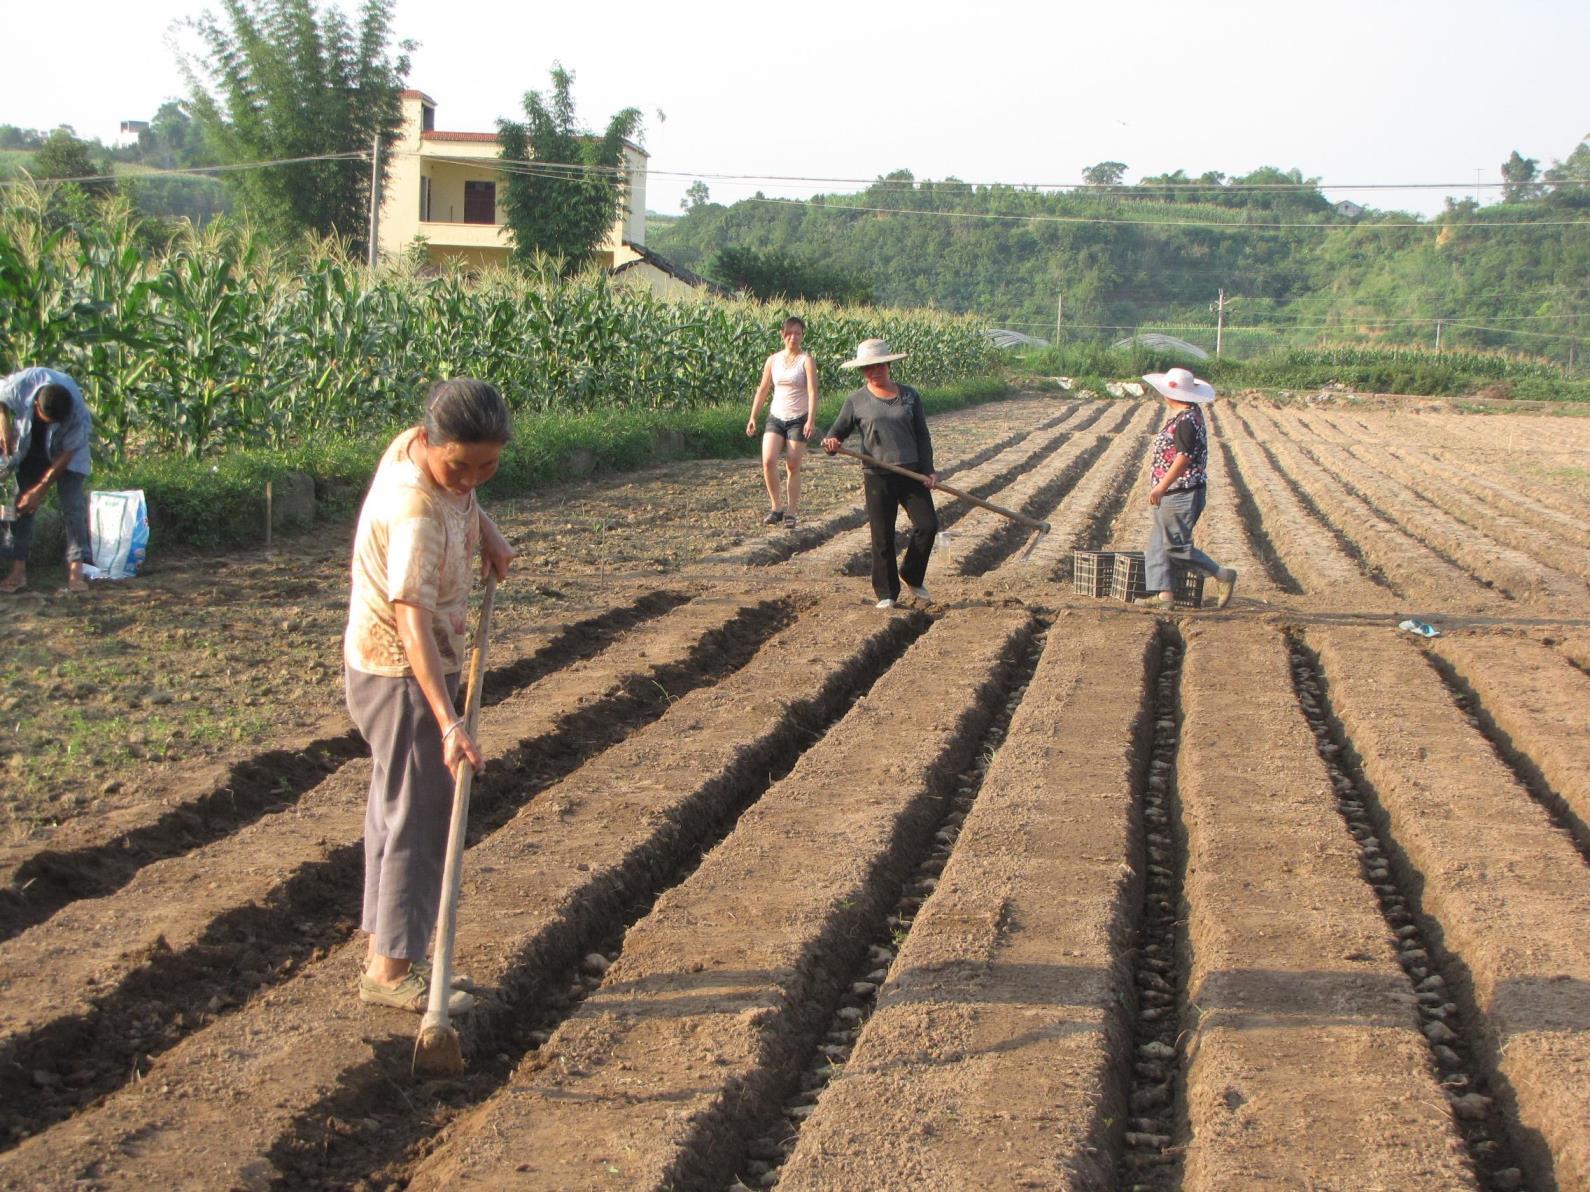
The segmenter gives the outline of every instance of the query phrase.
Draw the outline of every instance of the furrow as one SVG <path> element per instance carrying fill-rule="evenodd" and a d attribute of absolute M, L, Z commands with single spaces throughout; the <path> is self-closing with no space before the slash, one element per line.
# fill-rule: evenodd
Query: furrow
<path fill-rule="evenodd" d="M 920 619 L 827 607 L 773 637 L 750 663 L 716 684 L 672 700 L 661 717 L 601 754 L 527 804 L 513 819 L 466 854 L 458 943 L 459 965 L 483 991 L 484 1002 L 462 1026 L 466 1059 L 479 1070 L 510 1041 L 514 1026 L 555 991 L 545 988 L 654 897 L 663 881 L 808 743 L 812 728 L 835 716 L 923 625 Z M 401 1012 L 362 1006 L 352 995 L 364 945 L 357 940 L 174 1047 L 138 1082 L 0 1157 L 0 1188 L 48 1185 L 91 1174 L 97 1187 L 137 1187 L 203 1184 L 304 1186 L 314 1181 L 316 1158 L 335 1154 L 342 1122 L 381 1121 L 386 1131 L 424 1135 L 429 1102 L 404 1094 L 417 1019 Z"/>
<path fill-rule="evenodd" d="M 1393 595 L 1385 579 L 1363 563 L 1361 550 L 1324 516 L 1278 468 L 1269 452 L 1253 438 L 1240 414 L 1234 414 L 1244 433 L 1229 438 L 1233 456 L 1264 525 L 1267 538 L 1275 544 L 1283 564 L 1305 594 L 1347 602 L 1359 607 L 1375 608 L 1388 606 Z"/>
<path fill-rule="evenodd" d="M 1303 499 L 1316 508 L 1322 520 L 1333 527 L 1352 526 L 1354 548 L 1360 550 L 1364 566 L 1381 574 L 1405 596 L 1427 602 L 1433 607 L 1450 608 L 1454 599 L 1475 610 L 1492 608 L 1506 595 L 1488 587 L 1483 581 L 1386 517 L 1343 476 L 1322 467 L 1276 428 L 1272 418 L 1253 409 L 1254 424 L 1267 433 L 1262 448 Z M 1347 540 L 1338 528 L 1338 539 Z"/>
<path fill-rule="evenodd" d="M 975 748 L 1031 623 L 1027 614 L 950 614 L 914 646 L 790 773 L 754 805 L 687 881 L 664 896 L 629 935 L 601 987 L 504 1091 L 467 1119 L 415 1173 L 411 1188 L 497 1187 L 507 1178 L 520 1187 L 580 1187 L 601 1180 L 632 1188 L 696 1187 L 727 1182 L 746 1124 L 773 1105 L 792 1073 L 791 1061 L 825 1021 L 839 995 L 838 978 L 856 958 L 941 816 L 949 782 Z M 914 706 L 908 737 L 900 734 L 899 708 Z M 919 697 L 928 681 L 936 688 L 932 702 Z"/>
<path fill-rule="evenodd" d="M 753 1188 L 775 1171 L 778 1186 L 793 1189 L 916 1187 L 1097 1187 L 1109 1182 L 1125 1101 L 1124 1070 L 1129 1028 L 1120 993 L 1130 985 L 1130 954 L 1141 889 L 1137 808 L 1149 728 L 1147 689 L 1158 654 L 1153 626 L 1125 618 L 1073 613 L 1053 625 L 1030 683 L 1009 692 L 1015 713 L 985 776 L 974 771 L 959 784 L 950 814 L 911 899 L 926 898 L 914 916 L 909 903 L 893 917 L 894 933 L 870 946 L 859 995 L 848 997 L 830 1037 L 833 1062 L 800 1082 L 811 1087 L 783 1108 L 791 1117 L 753 1141 L 741 1178 Z M 848 1059 L 843 1037 L 864 1021 Z"/>
<path fill-rule="evenodd" d="M 1124 503 L 1147 451 L 1148 441 L 1146 436 L 1157 410 L 1144 402 L 1135 408 L 1132 418 L 1050 516 L 1051 532 L 1037 544 L 1027 564 L 1035 575 L 1046 575 L 1063 584 L 1071 580 L 1074 549 L 1097 549 Z"/>
<path fill-rule="evenodd" d="M 1523 1182 L 1505 1122 L 1487 1093 L 1496 1075 L 1484 1063 L 1469 1026 L 1476 1017 L 1471 1001 L 1459 1006 L 1450 987 L 1451 960 L 1431 941 L 1414 912 L 1416 876 L 1393 859 L 1370 811 L 1373 793 L 1353 759 L 1352 742 L 1345 737 L 1334 714 L 1317 656 L 1295 634 L 1289 640 L 1296 692 L 1336 792 L 1336 806 L 1358 846 L 1361 872 L 1374 891 L 1413 994 L 1423 1036 L 1469 1161 L 1484 1187 L 1519 1188 Z"/>
<path fill-rule="evenodd" d="M 1495 587 L 1513 599 L 1547 599 L 1581 604 L 1589 594 L 1583 581 L 1499 542 L 1474 525 L 1467 525 L 1443 508 L 1441 502 L 1376 469 L 1370 453 L 1356 445 L 1342 446 L 1303 441 L 1302 435 L 1280 427 L 1303 454 L 1331 474 L 1393 524 L 1487 586 Z M 1433 486 L 1437 493 L 1452 491 L 1450 484 Z"/>
<path fill-rule="evenodd" d="M 865 504 L 859 502 L 802 525 L 793 532 L 778 530 L 769 538 L 742 544 L 729 550 L 712 554 L 706 561 L 712 564 L 741 563 L 750 566 L 767 566 L 781 563 L 800 553 L 809 551 L 841 534 L 866 524 Z M 964 471 L 976 468 L 1033 437 L 1092 416 L 1091 407 L 1072 401 L 1031 427 L 1023 427 L 962 458 L 947 458 L 942 465 L 946 470 Z M 813 443 L 808 463 L 816 463 L 820 448 Z"/>
<path fill-rule="evenodd" d="M 1359 878 L 1359 852 L 1334 810 L 1331 778 L 1293 689 L 1287 641 L 1269 627 L 1213 621 L 1189 628 L 1181 697 L 1185 716 L 1175 778 L 1187 840 L 1186 906 L 1191 958 L 1185 1043 L 1187 1136 L 1183 1187 L 1191 1190 L 1245 1187 L 1474 1188 L 1449 1112 L 1434 1079 L 1414 1008 L 1415 992 L 1401 969 L 1371 888 Z M 1387 1125 L 1365 1130 L 1366 1112 Z"/>
<path fill-rule="evenodd" d="M 1184 927 L 1185 838 L 1181 831 L 1176 791 L 1176 770 L 1179 742 L 1179 693 L 1184 645 L 1169 626 L 1162 628 L 1159 664 L 1154 680 L 1146 766 L 1141 781 L 1143 846 L 1131 852 L 1132 861 L 1141 871 L 1141 903 L 1128 983 L 1117 995 L 1133 1008 L 1127 1052 L 1120 1061 L 1129 1074 L 1121 1107 L 1128 1116 L 1114 1154 L 1117 1186 L 1136 1188 L 1175 1187 L 1181 1180 L 1181 1148 L 1173 1148 L 1178 1069 L 1175 1060 L 1181 1040 L 1186 996 L 1186 941 Z"/>
<path fill-rule="evenodd" d="M 1427 453 L 1399 451 L 1394 445 L 1345 434 L 1325 415 L 1299 419 L 1314 433 L 1337 432 L 1332 439 L 1362 462 L 1405 487 L 1421 501 L 1430 503 L 1462 524 L 1503 543 L 1526 548 L 1532 564 L 1565 569 L 1583 581 L 1590 580 L 1590 551 L 1585 548 L 1583 525 L 1482 479 L 1469 468 L 1453 471 L 1433 462 Z"/>
<path fill-rule="evenodd" d="M 1254 494 L 1254 490 L 1238 465 L 1227 431 L 1226 421 L 1212 412 L 1211 423 L 1217 432 L 1215 442 L 1219 452 L 1211 451 L 1211 456 L 1218 454 L 1220 471 L 1228 490 L 1227 495 L 1213 503 L 1218 518 L 1236 522 L 1250 549 L 1247 556 L 1256 564 L 1250 573 L 1259 581 L 1258 590 L 1262 599 L 1270 592 L 1301 596 L 1303 588 L 1291 574 L 1281 556 L 1276 539 L 1284 536 L 1284 529 L 1276 525 L 1274 538 Z M 1227 530 L 1227 538 L 1236 538 L 1238 530 Z M 1244 575 L 1243 588 L 1249 586 Z"/>
<path fill-rule="evenodd" d="M 1003 489 L 991 494 L 991 500 L 1038 520 L 1071 489 L 1111 440 L 1108 435 L 1088 433 L 1074 436 L 1052 453 L 1050 458 Z M 958 526 L 950 550 L 950 574 L 975 577 L 995 567 L 1038 531 L 993 512 L 972 508 Z"/>
<path fill-rule="evenodd" d="M 1481 1069 L 1495 1073 L 1488 1090 L 1509 1125 L 1510 1139 L 1532 1187 L 1590 1187 L 1590 978 L 1590 958 L 1579 935 L 1590 916 L 1590 876 L 1570 837 L 1555 828 L 1478 731 L 1472 729 L 1416 646 L 1379 632 L 1334 629 L 1309 632 L 1328 684 L 1331 709 L 1351 744 L 1375 825 L 1416 900 L 1415 919 L 1442 965 L 1445 985 L 1468 1022 Z"/>
<path fill-rule="evenodd" d="M 1545 646 L 1525 639 L 1467 636 L 1446 636 L 1434 642 L 1428 656 L 1459 706 L 1491 743 L 1499 757 L 1559 825 L 1574 837 L 1582 857 L 1590 861 L 1590 777 L 1584 765 L 1583 747 L 1590 730 L 1590 678 Z"/>
<path fill-rule="evenodd" d="M 1207 503 L 1199 528 L 1202 548 L 1223 565 L 1234 568 L 1239 574 L 1239 591 L 1245 599 L 1256 599 L 1266 603 L 1282 593 L 1271 575 L 1274 557 L 1273 550 L 1263 538 L 1254 534 L 1258 523 L 1244 520 L 1243 494 L 1234 478 L 1221 423 L 1217 420 L 1212 407 L 1207 410 L 1209 435 L 1209 454 L 1207 472 Z M 1260 552 L 1266 549 L 1270 550 L 1268 556 Z"/>
<path fill-rule="evenodd" d="M 147 867 L 115 895 L 73 903 L 48 922 L 0 946 L 0 1097 L 11 1142 L 36 1131 L 139 1074 L 152 1056 L 336 946 L 351 933 L 360 901 L 364 799 L 370 767 L 364 760 L 346 767 L 297 802 L 210 846 Z M 789 619 L 792 610 L 770 603 L 700 600 L 643 626 L 597 658 L 554 672 L 493 707 L 482 719 L 481 747 L 489 760 L 476 782 L 471 826 L 477 835 L 500 824 L 537 791 L 568 773 L 629 730 L 656 719 L 677 695 L 741 666 L 760 641 Z"/>
<path fill-rule="evenodd" d="M 8 848 L 0 866 L 6 884 L 0 891 L 0 941 L 42 922 L 77 899 L 102 898 L 124 887 L 145 865 L 200 849 L 294 803 L 352 759 L 368 754 L 356 731 L 331 731 L 346 725 L 346 715 L 339 714 L 325 723 L 315 739 L 264 752 L 216 771 L 214 778 L 188 779 L 188 785 L 204 787 L 204 794 L 172 805 L 151 797 L 123 813 L 71 822 L 47 841 Z M 634 601 L 516 645 L 523 656 L 492 668 L 485 681 L 485 698 L 492 702 L 548 672 L 599 650 L 623 632 L 686 601 L 683 593 L 662 590 L 646 593 Z"/>
<path fill-rule="evenodd" d="M 1071 430 L 1064 429 L 1037 436 L 1027 436 L 1018 445 L 1003 451 L 974 468 L 940 473 L 956 487 L 978 497 L 985 497 L 1022 473 L 1037 459 L 1070 436 Z M 815 574 L 826 576 L 859 574 L 864 572 L 870 546 L 870 531 L 864 523 L 859 528 L 832 538 L 819 547 L 790 561 L 790 566 L 802 575 Z M 941 530 L 949 528 L 971 508 L 966 503 L 950 499 L 937 503 Z M 1084 407 L 1087 422 L 1105 407 L 1099 402 L 1101 409 L 1097 411 Z M 906 524 L 902 512 L 900 522 Z M 1068 426 L 1080 420 L 1074 418 Z"/>

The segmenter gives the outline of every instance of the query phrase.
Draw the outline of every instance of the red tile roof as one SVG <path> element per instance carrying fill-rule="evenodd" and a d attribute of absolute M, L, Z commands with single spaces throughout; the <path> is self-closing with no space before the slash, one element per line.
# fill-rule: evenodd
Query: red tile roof
<path fill-rule="evenodd" d="M 429 140 L 480 143 L 493 143 L 497 141 L 497 134 L 486 132 L 468 132 L 429 130 L 421 133 L 421 140 Z"/>

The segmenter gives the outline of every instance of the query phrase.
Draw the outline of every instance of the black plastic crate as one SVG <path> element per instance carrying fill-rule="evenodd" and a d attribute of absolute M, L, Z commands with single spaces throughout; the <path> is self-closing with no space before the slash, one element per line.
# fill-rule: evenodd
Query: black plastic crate
<path fill-rule="evenodd" d="M 1110 593 L 1114 599 L 1130 602 L 1146 594 L 1144 556 L 1142 552 L 1116 552 L 1111 572 Z M 1202 605 L 1205 574 L 1195 569 L 1188 569 L 1181 574 L 1175 593 L 1175 604 L 1180 607 L 1198 608 Z"/>
<path fill-rule="evenodd" d="M 1099 598 L 1110 595 L 1114 560 L 1116 552 L 1078 549 L 1073 551 L 1073 591 L 1078 594 Z"/>

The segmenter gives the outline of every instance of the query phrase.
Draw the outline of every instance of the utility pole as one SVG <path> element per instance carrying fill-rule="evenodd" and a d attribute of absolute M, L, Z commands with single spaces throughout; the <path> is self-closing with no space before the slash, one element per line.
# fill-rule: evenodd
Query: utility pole
<path fill-rule="evenodd" d="M 1437 319 L 1435 323 L 1435 353 L 1440 356 L 1442 348 L 1441 343 L 1442 336 L 1443 320 Z"/>
<path fill-rule="evenodd" d="M 1060 345 L 1062 332 L 1063 314 L 1063 293 L 1057 298 L 1057 312 L 1055 336 L 1055 342 L 1056 346 Z"/>
<path fill-rule="evenodd" d="M 372 269 L 377 265 L 379 257 L 378 239 L 379 233 L 379 213 L 382 199 L 381 188 L 381 136 L 378 131 L 373 138 L 368 237 L 367 262 Z"/>
<path fill-rule="evenodd" d="M 1223 287 L 1218 292 L 1218 298 L 1216 306 L 1217 320 L 1215 351 L 1216 358 L 1221 355 L 1223 343 L 1223 332 L 1224 316 L 1226 305 Z"/>

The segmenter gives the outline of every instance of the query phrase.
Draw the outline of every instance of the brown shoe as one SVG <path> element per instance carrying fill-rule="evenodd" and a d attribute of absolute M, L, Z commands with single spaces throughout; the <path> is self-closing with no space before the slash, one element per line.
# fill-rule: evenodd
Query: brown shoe
<path fill-rule="evenodd" d="M 423 974 L 416 968 L 412 968 L 394 985 L 386 985 L 375 981 L 367 975 L 361 975 L 358 985 L 359 1001 L 399 1009 L 414 1013 L 424 1013 L 427 1008 L 429 992 L 428 972 Z M 448 1013 L 454 1016 L 466 1014 L 474 1008 L 475 1000 L 471 994 L 455 988 L 449 992 Z"/>
<path fill-rule="evenodd" d="M 1161 592 L 1137 597 L 1132 602 L 1132 606 L 1145 609 L 1169 611 L 1174 608 L 1174 598 L 1168 594 Z"/>

